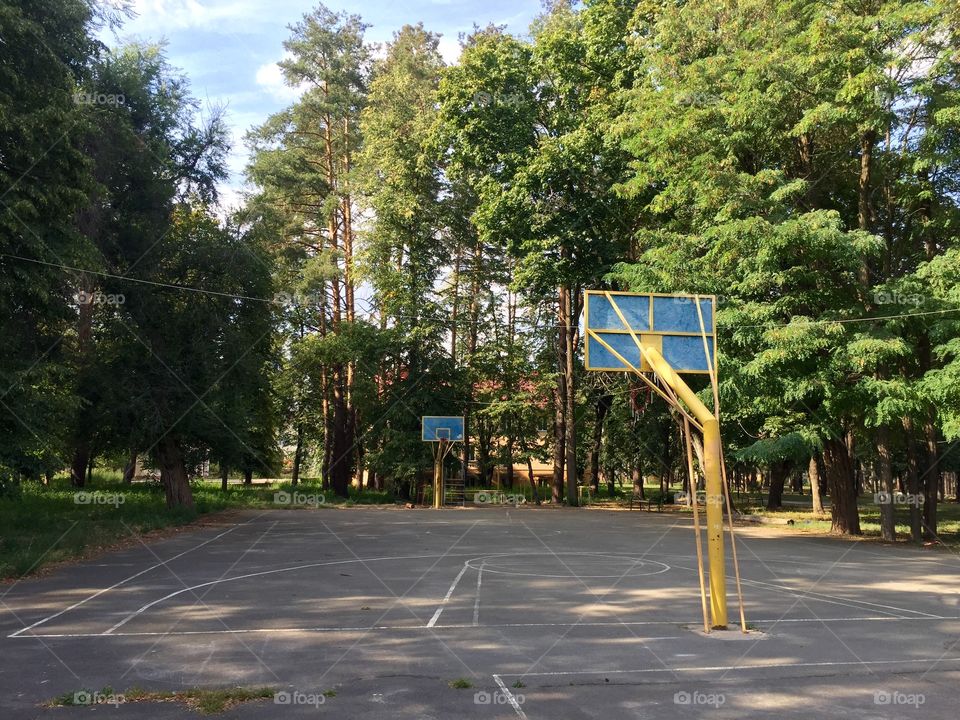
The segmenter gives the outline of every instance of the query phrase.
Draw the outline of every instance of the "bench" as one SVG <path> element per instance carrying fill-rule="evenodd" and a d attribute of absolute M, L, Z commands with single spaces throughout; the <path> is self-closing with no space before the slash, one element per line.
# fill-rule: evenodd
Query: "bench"
<path fill-rule="evenodd" d="M 658 512 L 662 512 L 663 504 L 662 497 L 655 501 L 651 499 L 641 498 L 638 494 L 634 493 L 630 495 L 629 508 L 631 511 L 635 504 L 639 505 L 641 510 L 645 504 L 648 511 L 652 511 L 655 504 Z"/>

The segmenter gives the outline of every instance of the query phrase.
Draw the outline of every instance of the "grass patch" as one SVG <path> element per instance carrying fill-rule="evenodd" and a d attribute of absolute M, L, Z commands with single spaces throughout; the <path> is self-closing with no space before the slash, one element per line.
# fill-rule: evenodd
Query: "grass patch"
<path fill-rule="evenodd" d="M 758 498 L 749 498 L 745 496 L 738 501 L 735 497 L 735 503 L 740 511 L 746 514 L 785 520 L 794 520 L 795 524 L 805 529 L 821 532 L 829 532 L 831 527 L 829 498 L 824 498 L 825 515 L 814 514 L 811 507 L 795 505 L 787 505 L 777 510 L 770 510 L 760 503 Z M 946 542 L 960 542 L 960 504 L 949 499 L 937 504 L 938 527 L 937 535 Z M 880 506 L 873 502 L 873 495 L 863 495 L 858 500 L 861 530 L 866 537 L 880 537 Z M 909 539 L 909 508 L 905 506 L 895 506 L 894 511 L 897 535 L 901 539 Z M 784 494 L 784 500 L 801 501 L 809 502 L 809 496 L 791 495 Z"/>
<path fill-rule="evenodd" d="M 57 697 L 47 704 L 51 706 L 83 706 L 95 704 L 114 705 L 124 702 L 123 696 L 115 694 L 111 687 L 105 687 L 98 691 L 94 691 L 86 688 L 70 693 L 65 693 Z"/>
<path fill-rule="evenodd" d="M 246 702 L 274 697 L 275 691 L 271 688 L 264 687 L 255 689 L 236 688 L 216 690 L 192 689 L 179 693 L 176 699 L 203 714 L 216 714 L 236 705 Z"/>
<path fill-rule="evenodd" d="M 346 505 L 393 504 L 392 493 L 351 490 L 351 498 L 340 498 L 322 488 L 319 482 L 303 483 L 292 489 L 289 482 L 248 486 L 231 484 L 224 492 L 217 481 L 202 480 L 191 483 L 196 507 L 192 509 L 167 509 L 162 488 L 158 483 L 139 482 L 128 485 L 123 483 L 120 474 L 108 471 L 95 473 L 93 481 L 81 490 L 72 487 L 66 477 L 56 478 L 48 487 L 32 481 L 16 485 L 16 491 L 0 494 L 0 579 L 20 577 L 35 573 L 49 564 L 92 556 L 106 548 L 134 541 L 136 536 L 193 522 L 205 515 L 230 509 L 301 507 L 292 502 L 286 504 L 275 501 L 275 493 L 285 492 L 289 495 L 311 496 L 329 506 Z"/>
<path fill-rule="evenodd" d="M 4 528 L 0 545 L 0 578 L 17 577 L 32 573 L 49 564 L 90 555 L 101 549 L 152 531 L 191 522 L 203 513 L 224 507 L 229 503 L 200 502 L 195 510 L 167 510 L 161 489 L 137 484 L 132 487 L 111 483 L 97 483 L 83 491 L 84 497 L 62 480 L 47 487 L 34 483 L 24 483 L 18 499 L 0 499 L 0 527 Z"/>
<path fill-rule="evenodd" d="M 472 682 L 463 677 L 452 680 L 448 683 L 449 687 L 456 689 L 468 689 L 473 687 Z"/>
<path fill-rule="evenodd" d="M 748 515 L 783 521 L 793 520 L 792 529 L 823 533 L 831 532 L 830 497 L 824 496 L 823 501 L 825 512 L 819 515 L 812 511 L 810 494 L 786 493 L 783 496 L 784 506 L 776 510 L 766 509 L 766 493 L 734 494 L 732 500 L 736 511 Z M 951 497 L 937 505 L 938 525 L 937 535 L 947 544 L 960 543 L 960 504 Z M 864 493 L 858 500 L 861 530 L 866 538 L 880 538 L 880 506 L 874 502 L 872 493 Z M 682 492 L 678 486 L 662 493 L 658 487 L 646 485 L 645 490 L 646 498 L 656 503 L 658 499 L 663 498 L 663 509 L 681 513 L 693 513 L 691 508 L 674 502 L 676 494 Z M 909 509 L 906 505 L 895 506 L 896 528 L 898 539 L 905 540 L 909 538 Z M 594 504 L 604 505 L 605 486 L 601 485 L 601 493 L 594 496 Z M 764 527 L 777 528 L 778 523 Z"/>
<path fill-rule="evenodd" d="M 136 688 L 132 688 L 123 693 L 114 693 L 111 689 L 107 688 L 95 693 L 86 689 L 61 695 L 49 702 L 47 706 L 116 705 L 135 702 L 178 702 L 199 713 L 207 715 L 217 714 L 242 703 L 275 697 L 275 690 L 269 687 L 251 688 L 238 687 L 213 689 L 194 688 L 178 691 L 153 691 Z"/>

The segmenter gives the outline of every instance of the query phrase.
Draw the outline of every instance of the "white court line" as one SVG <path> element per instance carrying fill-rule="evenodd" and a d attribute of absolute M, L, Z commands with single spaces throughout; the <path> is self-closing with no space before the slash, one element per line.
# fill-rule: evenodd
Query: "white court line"
<path fill-rule="evenodd" d="M 479 617 L 481 592 L 482 578 L 484 569 L 485 561 L 483 561 L 480 566 L 477 577 L 476 596 L 474 607 L 472 626 L 479 626 Z"/>
<path fill-rule="evenodd" d="M 748 585 L 752 585 L 783 592 L 791 596 L 814 601 L 845 606 L 855 609 L 869 609 L 860 607 L 864 605 L 876 608 L 885 608 L 878 612 L 897 611 L 887 613 L 892 616 L 904 619 L 902 615 L 897 615 L 896 612 L 902 613 L 906 612 L 932 619 L 944 619 L 940 616 L 909 609 L 877 603 L 812 591 L 787 587 L 763 581 L 742 578 L 741 583 Z M 675 565 L 673 568 L 695 572 L 695 569 Z"/>
<path fill-rule="evenodd" d="M 783 559 L 779 558 L 775 559 L 761 557 L 760 560 L 771 566 L 787 564 L 796 565 L 811 565 L 820 567 L 824 565 L 825 560 Z M 919 557 L 913 558 L 899 557 L 880 561 L 869 560 L 871 564 L 876 562 L 883 563 L 888 562 L 902 565 L 904 561 L 924 561 L 930 563 L 939 562 L 932 558 Z M 865 569 L 864 564 L 868 560 L 858 561 L 845 561 L 834 565 L 833 567 L 844 569 Z M 689 553 L 658 553 L 656 557 L 679 558 L 689 560 L 694 560 L 696 555 Z M 957 564 L 953 564 L 953 568 L 957 568 Z"/>
<path fill-rule="evenodd" d="M 123 632 L 107 635 L 100 633 L 77 633 L 22 635 L 18 639 L 81 638 L 104 638 L 137 637 L 214 635 L 322 633 L 368 633 L 372 631 L 421 632 L 428 630 L 436 631 L 450 629 L 478 629 L 471 625 L 461 624 L 459 625 L 444 625 L 428 628 L 422 625 L 410 626 L 327 627 L 281 628 L 227 629 L 164 632 L 156 631 Z M 688 636 L 657 636 L 653 637 L 635 637 L 637 641 L 646 642 L 681 639 Z M 490 629 L 500 627 L 527 627 L 525 626 L 502 626 L 490 625 L 478 627 L 481 629 Z M 568 623 L 560 626 L 565 627 L 572 625 L 584 628 L 585 624 Z M 614 625 L 621 626 L 626 623 L 595 623 L 599 625 Z M 529 627 L 544 627 L 540 623 Z"/>
<path fill-rule="evenodd" d="M 202 587 L 260 576 L 325 566 L 361 562 L 427 559 L 450 557 L 463 557 L 476 558 L 475 552 L 465 552 L 463 553 L 446 553 L 400 556 L 352 559 L 305 564 L 274 569 L 216 580 L 195 585 L 178 590 L 147 604 L 125 618 L 112 628 L 100 634 L 107 634 L 125 624 L 135 617 L 151 607 L 173 597 Z M 183 552 L 133 575 L 107 588 L 103 589 L 65 609 L 21 629 L 6 637 L 12 638 L 60 616 L 98 596 L 178 558 L 211 542 L 261 517 L 261 514 Z"/>
<path fill-rule="evenodd" d="M 245 522 L 233 526 L 227 530 L 215 536 L 170 558 L 155 564 L 108 587 L 104 588 L 58 612 L 42 619 L 11 634 L 8 638 L 18 637 L 23 633 L 71 611 L 97 597 L 164 565 L 208 544 L 228 534 L 238 528 L 248 524 L 262 515 L 263 513 Z"/>
<path fill-rule="evenodd" d="M 790 593 L 825 602 L 830 602 L 830 600 L 823 600 L 823 598 L 830 598 L 834 601 L 838 601 L 838 604 L 845 604 L 851 607 L 857 607 L 851 603 L 879 608 L 883 608 L 901 613 L 906 612 L 914 613 L 916 615 L 932 618 L 938 617 L 932 614 L 905 608 L 849 598 L 824 593 L 787 588 L 762 581 L 750 580 L 743 580 L 743 582 L 756 585 L 765 586 Z"/>
<path fill-rule="evenodd" d="M 298 627 L 170 631 L 155 631 L 121 632 L 108 635 L 101 633 L 32 634 L 16 636 L 22 639 L 39 638 L 99 638 L 136 637 L 274 633 L 278 634 L 299 633 L 321 633 L 387 631 L 403 632 L 412 631 L 421 632 L 429 628 L 422 625 L 396 626 L 343 627 Z M 430 629 L 434 631 L 449 630 L 487 630 L 501 628 L 590 627 L 656 626 L 665 625 L 687 627 L 694 627 L 691 618 L 660 621 L 611 621 L 552 623 L 511 623 L 479 625 L 463 624 L 433 625 Z M 859 617 L 770 619 L 751 619 L 753 625 L 796 623 L 867 622 L 931 622 L 935 620 L 947 620 L 960 621 L 960 617 L 942 617 L 932 618 L 885 616 L 863 616 Z M 683 638 L 687 635 L 637 638 L 643 642 Z"/>
<path fill-rule="evenodd" d="M 633 567 L 647 565 L 657 565 L 661 568 L 652 572 L 638 573 L 630 572 L 628 576 L 621 573 L 608 575 L 562 574 L 539 573 L 530 571 L 516 572 L 497 569 L 495 565 L 485 571 L 490 573 L 528 578 L 547 578 L 576 579 L 582 581 L 630 577 L 635 578 L 652 576 L 667 572 L 673 568 L 662 562 L 646 559 L 642 556 L 600 552 L 570 552 L 561 550 L 553 553 L 554 558 L 560 560 L 560 556 L 582 556 L 621 560 L 634 560 Z M 491 554 L 475 557 L 467 562 L 473 569 L 479 569 L 473 563 L 479 560 L 482 565 L 496 558 L 528 558 L 529 554 L 525 553 L 512 552 Z M 550 559 L 548 554 L 543 558 Z"/>
<path fill-rule="evenodd" d="M 649 668 L 629 670 L 564 671 L 552 671 L 520 673 L 500 673 L 500 677 L 541 677 L 587 675 L 636 674 L 691 672 L 709 672 L 778 669 L 810 667 L 829 667 L 875 665 L 893 665 L 927 663 L 937 664 L 937 658 L 924 658 L 918 659 L 906 659 L 863 661 L 835 661 L 757 664 L 725 666 L 705 666 L 662 668 Z M 960 657 L 945 658 L 944 662 L 955 662 L 960 661 Z"/>
<path fill-rule="evenodd" d="M 456 587 L 468 568 L 466 561 L 455 578 L 434 614 L 428 622 L 426 626 L 428 628 L 434 627 L 441 614 L 446 604 L 449 600 Z"/>
<path fill-rule="evenodd" d="M 427 555 L 401 556 L 364 558 L 355 558 L 285 567 L 214 580 L 198 584 L 172 592 L 143 606 L 124 618 L 102 634 L 109 635 L 128 622 L 156 605 L 181 594 L 204 587 L 256 577 L 317 567 L 347 564 L 360 562 L 391 561 L 409 559 L 426 559 L 446 556 L 447 555 Z"/>
<path fill-rule="evenodd" d="M 520 704 L 507 687 L 499 675 L 495 674 L 494 673 L 493 678 L 504 694 L 508 702 L 515 711 L 518 717 L 523 720 L 527 720 L 527 717 L 521 708 Z"/>
<path fill-rule="evenodd" d="M 226 578 L 198 584 L 175 591 L 143 606 L 100 635 L 110 634 L 140 614 L 160 603 L 184 593 L 213 585 L 267 575 L 317 567 L 360 562 L 354 558 L 278 568 Z M 92 634 L 71 634 L 21 635 L 26 632 L 66 613 L 105 593 L 118 587 L 162 565 L 158 563 L 88 597 L 62 610 L 17 631 L 6 637 L 88 637 Z M 468 557 L 474 560 L 498 556 L 498 554 L 477 557 L 475 553 L 450 553 L 445 555 L 433 554 L 368 558 L 360 559 L 365 562 L 425 559 L 440 557 Z M 162 562 L 170 562 L 192 551 L 200 548 L 261 517 L 262 513 Z M 958 618 L 950 616 L 939 616 L 901 608 L 894 608 L 902 612 L 912 612 L 932 620 L 949 620 Z M 856 609 L 862 609 L 850 602 L 838 602 L 816 597 L 814 593 L 805 593 L 806 597 L 823 602 L 847 606 Z M 789 594 L 797 595 L 798 591 L 752 580 L 745 579 L 744 582 L 765 585 Z M 466 563 L 442 602 L 447 602 L 466 569 Z M 434 627 L 444 608 L 441 604 L 426 627 Z M 864 601 L 853 600 L 853 602 L 881 607 L 890 607 Z M 498 627 L 520 627 L 537 625 L 505 624 Z M 559 623 L 553 624 L 547 623 L 540 625 L 566 627 L 570 624 Z M 691 571 L 693 569 L 675 565 L 672 569 Z M 894 617 L 898 619 L 922 619 L 916 618 Z M 632 624 L 661 624 L 657 623 L 627 623 Z M 679 622 L 685 625 L 689 619 Z M 500 555 L 513 555 L 513 553 L 504 553 Z"/>

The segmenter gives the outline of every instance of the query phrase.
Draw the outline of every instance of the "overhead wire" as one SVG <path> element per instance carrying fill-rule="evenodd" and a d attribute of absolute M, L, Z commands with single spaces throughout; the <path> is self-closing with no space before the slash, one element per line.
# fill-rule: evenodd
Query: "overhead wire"
<path fill-rule="evenodd" d="M 163 282 L 87 268 L 83 268 L 7 253 L 0 253 L 0 258 L 7 258 L 57 268 L 63 270 L 163 288 L 213 296 L 271 304 L 277 304 L 278 299 L 245 295 L 214 290 L 187 285 Z M 797 327 L 807 325 L 820 325 L 870 322 L 937 315 L 960 312 L 960 307 L 858 318 L 845 318 L 762 323 L 737 325 L 736 329 L 753 328 Z M 551 323 L 545 327 L 558 328 L 580 328 L 580 324 L 570 325 Z M 391 315 L 391 317 L 422 320 L 421 317 L 406 315 Z M 373 307 L 373 302 L 357 299 L 369 307 Z M 724 327 L 717 330 L 731 330 Z M 373 309 L 366 311 L 372 313 Z"/>

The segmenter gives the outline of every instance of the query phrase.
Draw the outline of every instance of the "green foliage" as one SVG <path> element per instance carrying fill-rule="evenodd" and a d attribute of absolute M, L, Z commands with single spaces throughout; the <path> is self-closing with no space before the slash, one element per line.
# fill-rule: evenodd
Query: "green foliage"
<path fill-rule="evenodd" d="M 919 280 L 927 282 L 932 289 L 930 303 L 935 309 L 928 323 L 934 356 L 940 365 L 927 371 L 919 385 L 918 392 L 926 394 L 934 402 L 945 439 L 952 440 L 960 439 L 960 339 L 960 317 L 952 309 L 960 306 L 960 250 L 955 242 L 942 254 L 921 265 L 917 272 Z"/>
<path fill-rule="evenodd" d="M 183 471 L 208 458 L 246 474 L 276 475 L 284 446 L 352 503 L 347 484 L 364 478 L 385 497 L 410 495 L 432 458 L 418 435 L 421 414 L 465 414 L 480 483 L 488 483 L 494 467 L 565 458 L 614 480 L 677 479 L 686 466 L 674 416 L 628 379 L 613 375 L 582 377 L 577 312 L 583 288 L 716 293 L 721 420 L 731 468 L 802 467 L 811 458 L 827 457 L 825 485 L 848 493 L 857 467 L 907 478 L 933 478 L 950 464 L 935 448 L 960 437 L 960 93 L 956 4 L 943 0 L 849 4 L 806 0 L 551 2 L 523 39 L 490 25 L 468 35 L 457 63 L 444 65 L 435 35 L 421 25 L 402 27 L 380 53 L 367 43 L 361 18 L 319 6 L 292 26 L 281 68 L 299 99 L 249 132 L 251 194 L 242 210 L 223 221 L 213 210 L 228 147 L 221 112 L 201 123 L 186 77 L 167 63 L 162 44 L 103 48 L 93 34 L 107 18 L 78 1 L 4 4 L 0 68 L 0 328 L 7 345 L 0 363 L 0 463 L 5 489 L 87 461 L 172 448 Z M 86 305 L 77 292 L 123 296 L 122 303 Z M 689 382 L 711 404 L 706 378 Z M 855 531 L 853 518 L 835 520 L 835 529 Z M 84 102 L 102 96 L 124 102 Z"/>
<path fill-rule="evenodd" d="M 174 212 L 170 229 L 152 251 L 165 262 L 156 267 L 155 280 L 174 286 L 215 287 L 227 296 L 203 294 L 194 296 L 157 286 L 141 286 L 129 293 L 120 321 L 142 347 L 137 361 L 131 369 L 132 387 L 148 389 L 140 397 L 139 420 L 143 437 L 151 448 L 171 431 L 190 444 L 216 448 L 232 448 L 232 453 L 248 456 L 257 469 L 270 475 L 274 428 L 269 405 L 258 404 L 269 397 L 264 366 L 269 359 L 272 336 L 270 305 L 260 298 L 269 297 L 270 282 L 263 265 L 246 246 L 246 238 L 231 236 L 202 208 L 181 207 Z"/>
<path fill-rule="evenodd" d="M 365 234 L 360 270 L 376 290 L 370 308 L 393 320 L 415 342 L 439 344 L 444 327 L 441 308 L 432 295 L 442 267 L 449 262 L 449 244 L 437 236 L 441 224 L 440 181 L 429 155 L 430 132 L 435 119 L 434 98 L 443 63 L 437 48 L 439 37 L 418 26 L 404 26 L 387 47 L 386 57 L 374 65 L 366 104 L 360 120 L 364 142 L 356 173 L 359 187 L 374 216 L 369 233 Z"/>
<path fill-rule="evenodd" d="M 809 444 L 800 433 L 794 432 L 776 437 L 760 439 L 737 453 L 737 460 L 764 467 L 774 463 L 794 463 L 806 460 L 810 455 L 812 450 Z"/>
<path fill-rule="evenodd" d="M 80 0 L 27 2 L 0 5 L 3 40 L 0 44 L 0 335 L 5 343 L 0 362 L 0 467 L 30 477 L 38 477 L 62 465 L 67 440 L 62 419 L 77 405 L 69 390 L 72 376 L 66 366 L 63 336 L 71 319 L 72 289 L 58 264 L 77 265 L 89 250 L 73 226 L 73 216 L 80 210 L 91 182 L 81 143 L 83 128 L 83 106 L 76 98 L 77 88 L 99 47 L 92 35 L 94 21 L 89 4 Z"/>
<path fill-rule="evenodd" d="M 630 46 L 645 80 L 623 94 L 625 110 L 617 120 L 617 131 L 633 157 L 631 177 L 619 187 L 626 196 L 646 200 L 643 226 L 637 233 L 638 263 L 620 264 L 610 278 L 633 289 L 711 292 L 719 295 L 719 365 L 727 442 L 738 458 L 754 463 L 803 458 L 827 441 L 854 433 L 864 448 L 856 459 L 872 462 L 873 428 L 899 426 L 911 416 L 919 428 L 933 405 L 938 409 L 945 433 L 955 434 L 956 395 L 949 389 L 950 366 L 933 367 L 933 357 L 948 361 L 955 316 L 945 312 L 932 323 L 918 312 L 946 309 L 948 282 L 932 283 L 949 263 L 942 254 L 954 241 L 957 207 L 956 123 L 958 58 L 949 45 L 957 30 L 945 21 L 946 3 L 868 3 L 862 8 L 812 2 L 715 4 L 696 0 L 651 12 L 642 4 L 633 18 L 636 42 Z"/>

